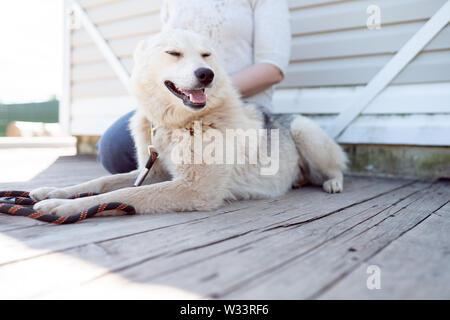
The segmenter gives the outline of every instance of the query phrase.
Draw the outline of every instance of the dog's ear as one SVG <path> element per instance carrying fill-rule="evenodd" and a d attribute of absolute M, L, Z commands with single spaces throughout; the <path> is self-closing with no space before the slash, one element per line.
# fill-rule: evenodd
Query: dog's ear
<path fill-rule="evenodd" d="M 134 52 L 133 58 L 136 63 L 139 62 L 145 51 L 147 50 L 148 46 L 148 40 L 143 40 L 139 42 Z"/>

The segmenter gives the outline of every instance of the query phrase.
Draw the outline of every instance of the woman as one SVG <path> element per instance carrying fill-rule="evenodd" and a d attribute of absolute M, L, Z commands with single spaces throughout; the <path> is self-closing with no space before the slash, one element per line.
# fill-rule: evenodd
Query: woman
<path fill-rule="evenodd" d="M 189 29 L 209 37 L 218 54 L 222 59 L 223 65 L 230 76 L 234 85 L 238 90 L 245 101 L 270 108 L 272 102 L 273 86 L 283 80 L 285 70 L 289 62 L 291 36 L 290 32 L 289 9 L 285 0 L 165 0 L 161 12 L 163 28 L 174 28 Z M 134 112 L 130 112 L 114 123 L 104 134 L 98 144 L 99 160 L 110 173 L 124 173 L 137 169 L 134 144 L 128 129 L 128 122 Z"/>

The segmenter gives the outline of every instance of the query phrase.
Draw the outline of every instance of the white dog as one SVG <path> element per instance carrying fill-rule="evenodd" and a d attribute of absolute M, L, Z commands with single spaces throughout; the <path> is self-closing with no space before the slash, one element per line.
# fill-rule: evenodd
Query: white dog
<path fill-rule="evenodd" d="M 273 116 L 256 106 L 244 105 L 226 73 L 220 65 L 218 58 L 206 39 L 190 31 L 178 30 L 167 30 L 139 44 L 134 54 L 135 64 L 132 76 L 132 87 L 139 106 L 130 124 L 136 146 L 139 169 L 143 168 L 148 158 L 147 147 L 151 142 L 158 152 L 159 156 L 143 186 L 131 187 L 140 171 L 103 177 L 82 184 L 60 189 L 52 188 L 40 188 L 30 192 L 33 199 L 42 200 L 33 207 L 39 211 L 62 215 L 68 215 L 98 204 L 109 202 L 123 202 L 135 207 L 138 213 L 203 210 L 210 210 L 219 207 L 227 199 L 248 199 L 280 196 L 291 188 L 308 182 L 322 186 L 326 192 L 335 193 L 343 190 L 343 172 L 346 162 L 346 156 L 338 145 L 314 122 L 301 116 Z M 62 199 L 81 192 L 101 193 L 96 196 L 71 200 Z M 247 162 L 234 161 L 234 155 L 221 162 L 223 153 L 234 151 Z M 225 144 L 237 138 L 238 142 L 233 150 L 226 148 Z M 153 141 L 150 140 L 150 124 L 157 127 Z M 253 133 L 257 133 L 257 147 L 251 145 Z"/>

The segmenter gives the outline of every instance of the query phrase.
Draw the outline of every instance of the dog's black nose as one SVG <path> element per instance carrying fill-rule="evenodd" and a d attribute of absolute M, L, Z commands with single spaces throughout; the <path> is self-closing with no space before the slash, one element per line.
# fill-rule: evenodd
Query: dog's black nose
<path fill-rule="evenodd" d="M 214 78 L 214 73 L 211 69 L 205 68 L 200 68 L 195 71 L 195 74 L 200 83 L 205 86 L 209 85 L 213 80 Z"/>

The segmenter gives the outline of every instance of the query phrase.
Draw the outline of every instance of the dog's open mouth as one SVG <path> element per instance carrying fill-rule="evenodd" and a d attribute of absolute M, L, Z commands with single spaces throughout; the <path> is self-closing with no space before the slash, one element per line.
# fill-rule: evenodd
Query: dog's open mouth
<path fill-rule="evenodd" d="M 192 108 L 196 109 L 200 109 L 205 107 L 207 97 L 205 93 L 205 88 L 199 89 L 183 89 L 176 86 L 173 82 L 169 81 L 164 81 L 166 87 L 176 96 L 182 100 L 184 104 Z"/>

